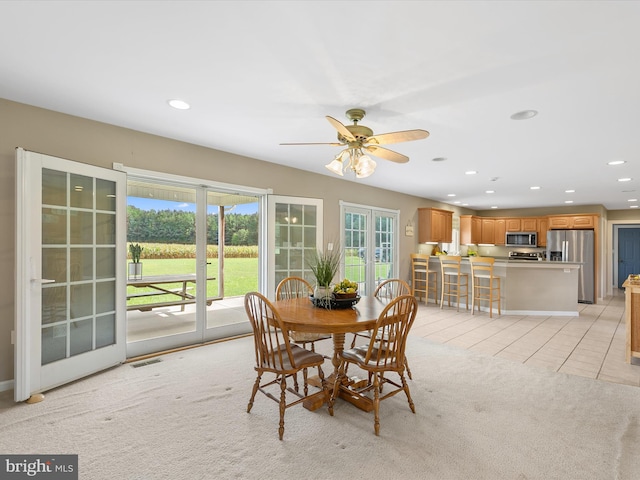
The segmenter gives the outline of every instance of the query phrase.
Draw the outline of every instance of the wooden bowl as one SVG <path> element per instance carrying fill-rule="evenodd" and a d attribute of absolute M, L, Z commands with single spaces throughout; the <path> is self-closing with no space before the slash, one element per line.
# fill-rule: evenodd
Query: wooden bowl
<path fill-rule="evenodd" d="M 349 293 L 338 293 L 334 292 L 333 294 L 335 298 L 340 300 L 345 299 L 352 299 L 356 297 L 357 296 L 357 292 Z"/>

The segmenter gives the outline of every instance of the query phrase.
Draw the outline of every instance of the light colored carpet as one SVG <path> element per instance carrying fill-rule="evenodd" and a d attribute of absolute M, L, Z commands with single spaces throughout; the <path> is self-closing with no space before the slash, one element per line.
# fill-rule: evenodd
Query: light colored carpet
<path fill-rule="evenodd" d="M 127 364 L 47 393 L 45 402 L 33 405 L 13 404 L 9 391 L 0 396 L 0 454 L 79 454 L 80 479 L 262 479 L 285 478 L 318 479 L 374 478 L 387 479 L 640 479 L 640 389 L 545 371 L 411 337 L 407 353 L 415 380 L 409 382 L 417 412 L 412 414 L 402 393 L 381 404 L 381 437 L 373 435 L 373 413 L 365 413 L 339 400 L 332 418 L 325 408 L 311 413 L 299 405 L 287 410 L 284 441 L 277 440 L 278 405 L 259 393 L 250 415 L 245 412 L 254 376 L 252 338 L 247 338 L 164 355 L 161 362 L 137 368 Z"/>

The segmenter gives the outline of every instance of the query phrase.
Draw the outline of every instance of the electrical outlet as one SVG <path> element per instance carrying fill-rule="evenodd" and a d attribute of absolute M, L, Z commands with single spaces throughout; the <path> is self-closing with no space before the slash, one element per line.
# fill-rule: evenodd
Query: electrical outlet
<path fill-rule="evenodd" d="M 327 246 L 328 251 L 332 251 L 333 249 L 333 243 L 328 243 Z"/>

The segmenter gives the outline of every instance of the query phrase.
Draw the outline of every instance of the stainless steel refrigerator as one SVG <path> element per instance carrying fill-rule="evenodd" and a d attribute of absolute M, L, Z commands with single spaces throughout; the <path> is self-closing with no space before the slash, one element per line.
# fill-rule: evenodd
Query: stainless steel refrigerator
<path fill-rule="evenodd" d="M 581 263 L 581 267 L 579 271 L 578 294 L 578 302 L 585 303 L 594 303 L 594 265 L 595 261 L 594 250 L 594 230 L 550 230 L 547 235 L 547 259 L 551 261 L 559 261 Z"/>

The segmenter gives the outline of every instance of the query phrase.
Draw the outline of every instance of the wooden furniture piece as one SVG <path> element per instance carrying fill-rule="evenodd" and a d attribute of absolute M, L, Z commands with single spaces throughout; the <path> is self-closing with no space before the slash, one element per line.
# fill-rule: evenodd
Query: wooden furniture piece
<path fill-rule="evenodd" d="M 461 265 L 461 257 L 453 255 L 440 255 L 439 257 L 441 264 L 441 301 L 440 308 L 443 309 L 445 298 L 447 299 L 448 306 L 451 306 L 451 298 L 455 299 L 458 312 L 463 293 L 464 295 L 466 309 L 469 310 L 469 274 L 461 272 L 460 263 Z"/>
<path fill-rule="evenodd" d="M 328 309 L 315 307 L 309 299 L 297 298 L 276 301 L 272 303 L 278 312 L 286 329 L 305 332 L 326 333 L 332 334 L 334 350 L 332 360 L 334 371 L 333 377 L 329 377 L 329 383 L 333 382 L 340 362 L 339 357 L 344 348 L 345 334 L 359 332 L 373 329 L 379 316 L 387 304 L 386 300 L 372 296 L 363 296 L 355 306 L 345 309 Z M 314 410 L 321 407 L 327 399 L 321 391 L 304 402 L 305 409 Z M 341 397 L 366 411 L 371 411 L 373 407 L 372 402 L 353 397 L 343 391 Z M 358 382 L 349 382 L 351 386 L 358 385 Z"/>
<path fill-rule="evenodd" d="M 492 318 L 493 306 L 494 301 L 498 303 L 498 314 L 501 315 L 501 278 L 494 275 L 494 265 L 495 259 L 491 257 L 476 257 L 470 256 L 469 261 L 471 266 L 472 286 L 472 304 L 471 309 L 473 315 L 475 311 L 476 304 L 479 312 L 482 300 L 489 302 L 488 303 L 490 318 Z"/>
<path fill-rule="evenodd" d="M 408 295 L 412 294 L 410 287 L 404 280 L 398 279 L 387 279 L 378 285 L 374 293 L 374 297 L 380 298 L 389 301 L 403 295 Z M 368 331 L 355 333 L 352 341 L 351 348 L 354 348 L 358 337 L 370 339 L 372 334 L 371 330 Z M 406 362 L 407 374 L 411 380 L 412 378 L 411 372 Z M 377 340 L 386 341 L 383 337 Z"/>
<path fill-rule="evenodd" d="M 626 362 L 631 363 L 631 357 L 640 358 L 640 281 L 630 276 L 623 284 L 625 291 L 625 309 L 626 331 Z"/>
<path fill-rule="evenodd" d="M 452 239 L 452 226 L 453 212 L 451 211 L 434 208 L 418 208 L 418 243 L 437 242 L 451 243 Z"/>
<path fill-rule="evenodd" d="M 309 298 L 313 293 L 313 288 L 309 282 L 303 278 L 294 276 L 290 276 L 282 280 L 278 285 L 276 289 L 276 300 L 280 300 L 292 298 Z M 289 331 L 290 339 L 295 343 L 300 345 L 304 348 L 310 343 L 311 351 L 315 351 L 315 342 L 331 338 L 330 334 L 315 333 L 307 332 Z"/>
<path fill-rule="evenodd" d="M 375 325 L 368 346 L 357 347 L 343 351 L 339 355 L 340 363 L 338 373 L 329 403 L 329 412 L 333 414 L 333 407 L 336 397 L 340 391 L 346 390 L 348 395 L 355 396 L 364 400 L 369 400 L 368 392 L 373 392 L 374 428 L 375 434 L 379 435 L 380 428 L 379 409 L 380 402 L 402 391 L 406 396 L 411 410 L 415 415 L 415 407 L 411 397 L 409 387 L 404 375 L 405 365 L 405 354 L 406 340 L 410 329 L 415 319 L 417 308 L 417 299 L 411 295 L 403 295 L 392 300 L 381 313 Z M 347 381 L 346 370 L 349 363 L 355 364 L 360 368 L 370 373 L 374 380 L 361 388 L 346 388 L 342 381 Z M 391 372 L 395 372 L 400 378 L 400 383 L 390 380 L 387 375 Z M 385 384 L 394 386 L 391 390 L 382 395 L 382 391 Z M 387 340 L 382 344 L 378 341 L 379 337 Z"/>
<path fill-rule="evenodd" d="M 180 305 L 183 312 L 185 305 L 195 303 L 195 296 L 189 292 L 193 288 L 189 284 L 195 285 L 196 279 L 196 274 L 184 274 L 180 275 L 172 275 L 150 276 L 143 277 L 139 279 L 129 279 L 126 285 L 138 288 L 149 288 L 153 291 L 127 294 L 127 300 L 145 297 L 150 297 L 162 295 L 170 295 L 178 297 L 178 300 L 170 301 L 157 302 L 149 304 L 142 304 L 128 305 L 126 310 L 132 310 L 149 311 L 154 308 Z M 207 305 L 211 305 L 213 299 L 207 299 Z M 178 284 L 177 288 L 169 286 L 172 284 Z M 210 277 L 205 280 L 215 280 L 215 277 Z"/>
<path fill-rule="evenodd" d="M 415 253 L 410 255 L 411 260 L 412 280 L 411 291 L 412 295 L 417 296 L 420 300 L 424 295 L 425 304 L 428 304 L 429 298 L 429 293 L 433 291 L 434 300 L 437 305 L 438 303 L 437 284 L 437 271 L 429 269 L 429 264 L 430 256 L 426 254 L 417 254 Z"/>
<path fill-rule="evenodd" d="M 308 398 L 308 388 L 305 380 L 304 395 L 300 395 L 297 391 L 287 388 L 286 380 L 300 371 L 312 367 L 317 367 L 323 394 L 326 398 L 329 393 L 321 366 L 324 361 L 324 356 L 289 343 L 288 330 L 276 310 L 266 297 L 256 292 L 245 294 L 245 308 L 253 330 L 256 361 L 255 369 L 257 374 L 247 408 L 247 413 L 251 411 L 256 394 L 258 390 L 279 404 L 280 419 L 279 424 L 279 439 L 283 440 L 284 428 L 284 417 L 286 409 L 303 402 Z M 273 395 L 267 387 L 278 384 L 279 398 Z M 275 374 L 275 379 L 261 383 L 263 374 Z M 287 403 L 286 398 L 287 391 L 297 396 L 297 400 Z"/>

